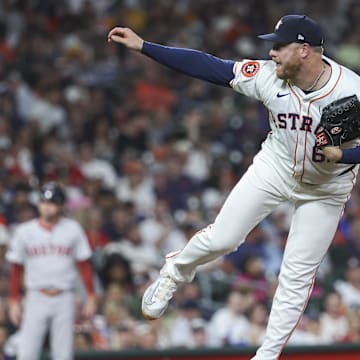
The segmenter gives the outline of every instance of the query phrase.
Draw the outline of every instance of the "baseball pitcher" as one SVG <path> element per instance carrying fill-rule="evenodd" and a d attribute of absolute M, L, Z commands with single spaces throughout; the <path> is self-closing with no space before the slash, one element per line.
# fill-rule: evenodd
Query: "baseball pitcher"
<path fill-rule="evenodd" d="M 282 202 L 291 201 L 295 208 L 279 276 L 279 284 L 275 294 L 264 340 L 253 359 L 260 360 L 274 360 L 278 358 L 304 311 L 312 290 L 317 270 L 330 245 L 346 202 L 353 187 L 358 169 L 356 165 L 327 161 L 322 149 L 332 143 L 324 141 L 328 135 L 320 123 L 322 117 L 326 120 L 330 103 L 351 97 L 356 105 L 360 94 L 360 76 L 323 55 L 323 36 L 321 28 L 315 21 L 304 15 L 286 15 L 279 20 L 273 33 L 258 36 L 273 44 L 269 53 L 271 60 L 244 60 L 240 61 L 224 60 L 199 51 L 162 46 L 145 41 L 128 28 L 116 27 L 109 32 L 107 40 L 122 44 L 131 49 L 138 51 L 171 68 L 197 78 L 232 88 L 239 93 L 262 101 L 268 110 L 271 130 L 251 165 L 229 195 L 213 223 L 193 236 L 184 248 L 168 256 L 158 278 L 143 294 L 142 309 L 144 316 L 149 319 L 159 318 L 164 312 L 179 283 L 192 281 L 198 266 L 234 250 L 243 242 L 250 231 Z M 359 141 L 351 133 L 351 126 L 339 143 L 341 147 L 354 147 Z M 329 117 L 335 117 L 344 111 L 353 114 L 358 107 L 335 103 L 330 108 L 337 109 Z"/>
<path fill-rule="evenodd" d="M 39 217 L 19 225 L 15 232 L 6 255 L 7 259 L 12 265 L 10 277 L 10 305 L 9 312 L 11 321 L 17 326 L 21 323 L 17 360 L 39 360 L 46 332 L 49 330 L 52 359 L 57 360 L 69 360 L 73 358 L 74 287 L 78 269 L 88 294 L 84 309 L 84 315 L 89 318 L 94 314 L 96 306 L 91 265 L 89 261 L 91 253 L 86 236 L 80 225 L 75 221 L 62 216 L 65 200 L 65 193 L 59 185 L 54 183 L 47 183 L 42 188 L 40 201 L 38 205 Z M 21 281 L 23 274 L 26 293 L 23 313 L 21 309 L 20 296 Z"/>

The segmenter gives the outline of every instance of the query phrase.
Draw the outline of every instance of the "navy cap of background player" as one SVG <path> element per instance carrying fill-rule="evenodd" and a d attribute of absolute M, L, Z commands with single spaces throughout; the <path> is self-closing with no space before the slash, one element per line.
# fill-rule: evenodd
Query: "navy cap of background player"
<path fill-rule="evenodd" d="M 43 186 L 40 193 L 40 200 L 54 203 L 58 205 L 62 205 L 66 202 L 66 197 L 65 193 L 60 185 L 59 185 L 55 183 L 51 182 L 43 185 Z"/>
<path fill-rule="evenodd" d="M 295 42 L 296 43 L 307 43 L 313 46 L 322 46 L 323 42 L 323 34 L 321 28 L 317 22 L 310 18 L 304 15 L 286 15 L 279 20 L 275 27 L 275 32 L 267 34 L 259 35 L 258 38 L 265 40 L 274 42 L 289 43 Z"/>

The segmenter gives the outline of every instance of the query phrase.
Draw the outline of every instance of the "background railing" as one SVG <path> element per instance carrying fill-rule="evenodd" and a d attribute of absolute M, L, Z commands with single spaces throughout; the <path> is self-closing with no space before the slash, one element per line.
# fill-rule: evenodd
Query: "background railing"
<path fill-rule="evenodd" d="M 244 349 L 225 348 L 221 349 L 198 349 L 194 350 L 182 349 L 160 350 L 128 350 L 115 352 L 113 351 L 109 352 L 105 351 L 99 352 L 92 351 L 88 352 L 80 352 L 76 354 L 76 360 L 90 360 L 125 359 L 168 360 L 223 360 L 227 359 L 248 360 L 254 355 L 256 348 L 248 347 Z M 284 351 L 280 359 L 293 360 L 340 360 L 360 360 L 360 344 L 338 344 L 329 346 L 303 346 L 299 347 L 295 346 L 287 347 Z"/>

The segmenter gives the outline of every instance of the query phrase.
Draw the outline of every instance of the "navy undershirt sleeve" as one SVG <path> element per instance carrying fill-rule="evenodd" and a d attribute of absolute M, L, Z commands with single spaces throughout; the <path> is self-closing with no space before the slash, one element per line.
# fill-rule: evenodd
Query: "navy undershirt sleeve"
<path fill-rule="evenodd" d="M 360 146 L 357 147 L 348 149 L 343 149 L 342 152 L 342 156 L 338 163 L 355 164 L 360 163 Z"/>
<path fill-rule="evenodd" d="M 197 50 L 171 47 L 160 45 L 144 41 L 142 53 L 162 64 L 177 71 L 179 71 L 190 76 L 211 82 L 223 86 L 229 86 L 230 81 L 234 78 L 233 67 L 235 62 L 231 60 L 224 60 L 206 53 Z"/>

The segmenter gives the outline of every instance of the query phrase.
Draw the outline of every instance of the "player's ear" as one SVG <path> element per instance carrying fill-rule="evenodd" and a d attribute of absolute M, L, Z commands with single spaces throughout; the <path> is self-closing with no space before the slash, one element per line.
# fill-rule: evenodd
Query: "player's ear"
<path fill-rule="evenodd" d="M 304 58 L 308 57 L 311 51 L 311 47 L 310 44 L 306 43 L 302 43 L 304 44 L 299 44 L 300 46 L 299 50 L 300 54 L 301 57 Z"/>

